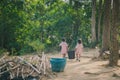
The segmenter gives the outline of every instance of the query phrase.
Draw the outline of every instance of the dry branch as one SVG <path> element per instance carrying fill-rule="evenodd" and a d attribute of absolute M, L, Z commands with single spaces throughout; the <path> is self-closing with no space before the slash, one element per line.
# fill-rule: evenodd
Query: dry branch
<path fill-rule="evenodd" d="M 21 65 L 19 65 L 15 66 L 15 67 L 2 72 L 0 74 L 1 75 L 6 72 L 8 72 L 15 69 L 19 67 Z"/>
<path fill-rule="evenodd" d="M 15 57 L 6 56 L 8 57 L 4 56 L 0 59 L 0 78 L 2 74 L 3 75 L 5 74 L 3 73 L 9 72 L 10 76 L 10 79 L 12 79 L 16 77 L 19 77 L 20 76 L 24 79 L 29 76 L 31 75 L 34 76 L 39 76 L 39 78 L 43 78 L 47 76 L 49 76 L 49 78 L 54 78 L 54 74 L 53 76 L 52 71 L 50 73 L 50 65 L 46 55 L 44 53 L 44 51 L 41 56 L 37 55 L 29 56 L 31 55 L 24 56 L 19 57 L 21 56 L 13 56 Z"/>
<path fill-rule="evenodd" d="M 20 60 L 24 62 L 28 65 L 39 74 L 42 73 L 37 69 L 31 64 L 23 59 L 24 58 L 18 57 Z"/>

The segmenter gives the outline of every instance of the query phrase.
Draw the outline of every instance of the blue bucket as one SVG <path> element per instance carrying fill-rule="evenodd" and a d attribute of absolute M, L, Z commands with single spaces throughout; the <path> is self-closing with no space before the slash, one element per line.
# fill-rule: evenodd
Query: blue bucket
<path fill-rule="evenodd" d="M 63 72 L 66 64 L 66 58 L 52 58 L 50 59 L 51 67 L 53 72 Z"/>

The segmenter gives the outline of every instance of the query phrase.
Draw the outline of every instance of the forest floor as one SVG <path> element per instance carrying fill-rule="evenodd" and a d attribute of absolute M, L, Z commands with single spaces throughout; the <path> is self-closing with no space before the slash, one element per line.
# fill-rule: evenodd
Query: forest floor
<path fill-rule="evenodd" d="M 71 60 L 72 59 L 67 59 L 67 62 L 65 67 L 64 72 L 58 72 L 54 73 L 56 74 L 56 78 L 55 76 L 54 79 L 48 79 L 51 80 L 120 80 L 120 67 L 109 67 L 107 66 L 109 62 L 108 60 L 103 60 L 93 59 L 93 58 L 98 56 L 99 54 L 98 49 L 85 49 L 82 55 L 81 56 L 80 62 L 76 61 L 75 59 Z M 54 57 L 61 57 L 61 55 L 60 54 L 56 52 L 56 54 L 51 54 L 47 55 L 51 58 Z M 120 62 L 119 60 L 119 64 L 120 66 Z"/>

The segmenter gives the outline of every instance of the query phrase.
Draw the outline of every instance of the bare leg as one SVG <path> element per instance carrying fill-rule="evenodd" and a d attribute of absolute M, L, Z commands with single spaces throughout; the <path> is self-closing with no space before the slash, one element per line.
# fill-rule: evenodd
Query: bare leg
<path fill-rule="evenodd" d="M 78 60 L 78 54 L 76 54 L 76 60 Z"/>
<path fill-rule="evenodd" d="M 66 56 L 66 54 L 63 54 L 63 58 L 67 57 Z"/>
<path fill-rule="evenodd" d="M 80 62 L 80 54 L 78 54 L 78 59 Z"/>

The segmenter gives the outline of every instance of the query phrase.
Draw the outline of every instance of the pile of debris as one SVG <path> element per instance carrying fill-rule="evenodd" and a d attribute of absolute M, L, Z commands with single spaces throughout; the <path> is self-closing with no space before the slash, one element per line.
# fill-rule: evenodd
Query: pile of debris
<path fill-rule="evenodd" d="M 54 78 L 56 75 L 52 72 L 50 68 L 50 64 L 48 59 L 44 53 L 40 56 L 41 55 L 34 55 L 20 56 L 22 57 L 18 56 L 10 56 L 4 55 L 4 56 L 0 58 L 0 80 L 42 80 L 46 78 Z"/>

